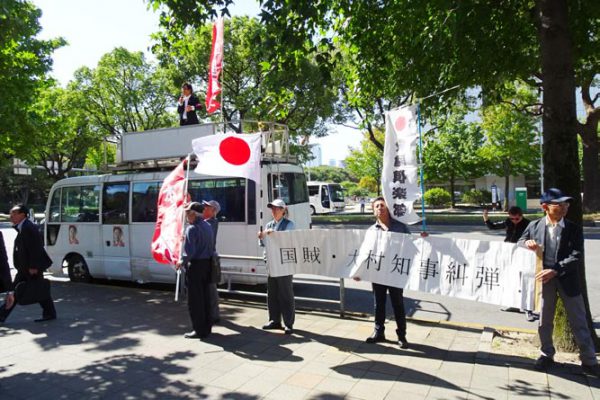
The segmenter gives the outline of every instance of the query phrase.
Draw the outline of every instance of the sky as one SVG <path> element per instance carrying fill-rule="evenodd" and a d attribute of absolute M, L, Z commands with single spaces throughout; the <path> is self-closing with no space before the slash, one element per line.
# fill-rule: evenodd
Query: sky
<path fill-rule="evenodd" d="M 73 77 L 73 73 L 82 66 L 95 67 L 102 56 L 117 47 L 124 47 L 131 51 L 144 51 L 149 59 L 153 59 L 149 49 L 151 42 L 150 35 L 158 30 L 159 15 L 148 9 L 144 0 L 104 0 L 100 1 L 80 0 L 31 0 L 35 5 L 42 10 L 41 25 L 43 29 L 39 37 L 44 39 L 62 37 L 68 41 L 67 45 L 55 51 L 53 57 L 53 75 L 64 87 Z M 313 141 L 321 145 L 324 165 L 331 159 L 342 160 L 349 154 L 348 146 L 358 147 L 362 138 L 358 130 L 340 127 L 332 127 L 332 135 Z M 230 9 L 233 15 L 258 15 L 259 8 L 256 2 L 245 0 Z"/>

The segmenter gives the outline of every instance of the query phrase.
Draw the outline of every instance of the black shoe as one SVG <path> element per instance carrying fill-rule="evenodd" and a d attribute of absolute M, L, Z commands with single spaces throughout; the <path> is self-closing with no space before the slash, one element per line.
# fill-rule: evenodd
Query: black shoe
<path fill-rule="evenodd" d="M 56 315 L 52 315 L 54 316 L 42 316 L 42 318 L 36 319 L 35 318 L 34 322 L 43 322 L 47 321 L 54 320 L 57 318 Z"/>
<path fill-rule="evenodd" d="M 286 326 L 284 330 L 284 333 L 287 335 L 289 335 L 293 334 L 293 328 L 291 327 Z"/>
<path fill-rule="evenodd" d="M 366 343 L 370 343 L 383 342 L 386 340 L 383 332 L 378 330 L 374 330 L 371 336 L 366 339 Z"/>
<path fill-rule="evenodd" d="M 184 338 L 189 339 L 200 339 L 201 337 L 200 335 L 195 332 L 197 331 L 192 331 L 184 334 Z"/>
<path fill-rule="evenodd" d="M 515 307 L 503 307 L 505 308 L 501 308 L 500 311 L 507 312 L 520 312 L 520 309 Z"/>
<path fill-rule="evenodd" d="M 398 342 L 399 345 L 401 349 L 407 349 L 409 348 L 409 344 L 405 336 L 401 337 L 399 337 Z"/>
<path fill-rule="evenodd" d="M 283 329 L 282 325 L 273 321 L 269 321 L 267 324 L 263 325 L 262 329 L 267 330 L 279 330 Z"/>
<path fill-rule="evenodd" d="M 581 367 L 584 374 L 593 376 L 597 378 L 600 378 L 600 366 L 599 364 L 593 365 L 583 365 L 582 363 Z"/>
<path fill-rule="evenodd" d="M 527 321 L 532 322 L 533 322 L 539 319 L 539 315 L 530 311 L 526 311 L 526 317 Z"/>
<path fill-rule="evenodd" d="M 546 370 L 554 364 L 554 360 L 552 358 L 542 355 L 535 361 L 534 368 L 539 371 L 544 371 Z"/>

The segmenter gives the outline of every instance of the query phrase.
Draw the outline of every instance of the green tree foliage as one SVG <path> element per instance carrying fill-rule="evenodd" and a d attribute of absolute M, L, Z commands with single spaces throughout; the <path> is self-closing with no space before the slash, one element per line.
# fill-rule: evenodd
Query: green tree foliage
<path fill-rule="evenodd" d="M 292 68 L 281 70 L 270 64 L 268 53 L 274 39 L 268 35 L 266 29 L 256 18 L 236 17 L 225 20 L 224 61 L 222 82 L 223 90 L 223 115 L 229 126 L 237 132 L 241 132 L 243 128 L 239 121 L 243 119 L 265 121 L 273 121 L 285 124 L 289 127 L 291 135 L 300 139 L 301 143 L 306 144 L 310 136 L 323 136 L 327 131 L 326 122 L 333 115 L 336 92 L 331 86 L 328 76 L 323 74 L 312 57 L 307 57 Z M 164 68 L 168 70 L 168 75 L 174 88 L 178 88 L 184 81 L 192 81 L 199 97 L 206 91 L 208 74 L 208 64 L 211 51 L 212 24 L 205 24 L 186 31 L 184 35 L 170 35 L 164 31 L 155 36 L 162 39 L 152 48 Z M 205 113 L 201 112 L 201 117 L 208 117 Z"/>
<path fill-rule="evenodd" d="M 418 98 L 458 84 L 465 88 L 477 86 L 482 87 L 486 106 L 494 101 L 494 90 L 506 81 L 522 80 L 543 89 L 544 172 L 546 185 L 561 188 L 569 194 L 580 193 L 580 175 L 577 160 L 577 135 L 581 129 L 577 122 L 575 102 L 575 86 L 585 87 L 599 74 L 600 37 L 597 33 L 600 10 L 595 0 L 500 0 L 493 3 L 476 1 L 449 2 L 437 1 L 357 1 L 335 0 L 315 2 L 280 0 L 259 0 L 263 10 L 261 16 L 271 34 L 279 37 L 271 49 L 281 65 L 294 64 L 308 53 L 315 54 L 320 64 L 333 70 L 334 61 L 342 55 L 333 51 L 339 41 L 348 44 L 356 64 L 362 88 L 381 88 L 391 75 L 395 93 L 412 92 Z M 182 13 L 193 9 L 201 20 L 219 8 L 226 13 L 230 1 L 166 0 L 153 0 L 152 5 L 169 5 L 168 19 L 161 21 L 166 26 L 179 26 L 178 18 L 188 22 L 192 17 Z M 592 181 L 600 191 L 596 178 L 587 176 L 588 170 L 600 177 L 599 169 L 589 167 L 598 161 L 597 146 L 590 146 L 584 163 L 585 199 L 599 199 L 598 193 L 586 194 Z M 441 96 L 435 96 L 423 102 L 425 112 L 445 106 L 447 97 L 458 94 L 449 92 Z M 578 195 L 567 216 L 578 224 L 582 222 L 582 206 Z M 597 144 L 597 130 L 591 129 L 583 137 L 585 143 Z M 582 96 L 588 96 L 593 110 L 598 108 L 587 90 L 582 90 Z M 588 323 L 592 324 L 588 306 Z"/>
<path fill-rule="evenodd" d="M 164 72 L 146 60 L 142 52 L 131 52 L 123 48 L 117 48 L 101 57 L 96 69 L 84 67 L 75 72 L 75 80 L 69 84 L 70 90 L 78 90 L 82 93 L 81 102 L 73 104 L 89 114 L 92 129 L 99 131 L 105 138 L 110 136 L 118 138 L 126 132 L 141 131 L 171 126 L 176 122 L 175 113 L 169 112 L 169 108 L 176 102 L 170 90 L 170 86 Z"/>
<path fill-rule="evenodd" d="M 358 181 L 348 170 L 343 168 L 324 165 L 320 166 L 306 168 L 307 173 L 310 177 L 310 181 L 320 181 L 340 183 L 344 181 Z"/>
<path fill-rule="evenodd" d="M 29 165 L 40 165 L 45 168 L 49 176 L 56 180 L 64 178 L 74 167 L 83 168 L 88 150 L 93 147 L 99 145 L 101 138 L 99 133 L 90 127 L 89 115 L 83 108 L 73 107 L 74 104 L 80 104 L 86 100 L 80 92 L 53 86 L 49 86 L 39 93 L 29 112 L 29 122 L 31 129 L 28 142 L 20 152 L 22 158 L 27 161 Z"/>
<path fill-rule="evenodd" d="M 504 211 L 508 210 L 509 176 L 514 175 L 535 173 L 539 164 L 539 148 L 538 135 L 535 124 L 536 120 L 530 116 L 516 110 L 515 105 L 533 96 L 526 88 L 516 88 L 517 92 L 512 103 L 503 103 L 486 107 L 482 110 L 482 127 L 486 137 L 485 143 L 481 150 L 481 154 L 488 161 L 488 170 L 496 175 L 505 177 L 504 194 L 505 192 Z"/>
<path fill-rule="evenodd" d="M 462 199 L 461 199 L 463 203 L 478 205 L 483 205 L 489 203 L 491 200 L 491 192 L 486 190 L 472 189 L 467 191 L 463 194 Z"/>
<path fill-rule="evenodd" d="M 369 138 L 369 134 L 365 134 L 365 139 L 361 140 L 360 148 L 351 150 L 350 154 L 345 160 L 346 168 L 356 177 L 360 180 L 367 177 L 376 183 L 373 192 L 380 194 L 380 183 L 383 164 L 383 152 Z M 384 132 L 377 130 L 375 132 L 377 140 L 383 144 Z"/>
<path fill-rule="evenodd" d="M 358 184 L 358 187 L 366 190 L 370 193 L 375 193 L 380 194 L 379 188 L 380 190 L 380 181 L 370 176 L 365 176 L 360 179 L 360 180 Z"/>
<path fill-rule="evenodd" d="M 361 187 L 359 185 L 357 182 L 349 181 L 342 181 L 341 184 L 348 196 L 361 197 L 367 197 L 369 194 L 369 190 Z"/>
<path fill-rule="evenodd" d="M 450 205 L 452 196 L 445 189 L 441 188 L 433 188 L 426 191 L 424 195 L 424 198 L 427 205 L 433 207 L 437 207 Z"/>
<path fill-rule="evenodd" d="M 14 204 L 21 203 L 34 207 L 36 212 L 43 211 L 49 190 L 54 182 L 45 171 L 35 168 L 31 168 L 31 174 L 27 175 L 18 175 L 14 173 L 12 164 L 0 165 L 0 212 L 7 213 Z"/>
<path fill-rule="evenodd" d="M 35 98 L 38 87 L 44 82 L 46 72 L 50 70 L 52 63 L 50 56 L 54 50 L 65 43 L 63 39 L 45 40 L 40 40 L 36 37 L 42 29 L 38 21 L 42 13 L 30 1 L 16 0 L 3 0 L 0 5 L 0 145 L 5 153 L 14 153 L 15 142 L 23 141 L 27 128 L 26 111 Z"/>
<path fill-rule="evenodd" d="M 106 170 L 108 165 L 114 164 L 116 160 L 116 156 L 117 148 L 116 144 L 111 142 L 103 141 L 100 145 L 92 148 L 87 152 L 87 156 L 85 162 L 85 167 L 99 171 L 103 171 Z"/>
<path fill-rule="evenodd" d="M 477 123 L 464 121 L 468 110 L 464 107 L 456 107 L 449 116 L 438 124 L 438 128 L 425 135 L 424 162 L 424 169 L 426 176 L 426 182 L 450 182 L 450 193 L 454 193 L 456 179 L 471 179 L 481 176 L 485 171 L 485 166 L 479 153 L 483 142 L 483 134 Z M 452 196 L 451 204 L 454 208 L 456 199 Z"/>

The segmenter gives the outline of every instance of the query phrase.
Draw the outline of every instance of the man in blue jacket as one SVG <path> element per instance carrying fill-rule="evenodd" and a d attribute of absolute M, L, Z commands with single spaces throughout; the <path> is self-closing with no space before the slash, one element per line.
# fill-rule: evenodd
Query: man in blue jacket
<path fill-rule="evenodd" d="M 554 324 L 553 324 L 557 300 L 559 296 L 563 301 L 569 322 L 579 348 L 583 372 L 600 378 L 600 369 L 595 353 L 595 349 L 587 323 L 585 306 L 581 292 L 579 275 L 584 254 L 583 228 L 564 218 L 567 213 L 571 197 L 564 195 L 560 189 L 552 188 L 543 193 L 540 202 L 546 216 L 530 223 L 518 243 L 534 251 L 541 251 L 543 259 L 543 270 L 536 274 L 536 279 L 542 282 L 542 303 L 538 331 L 541 344 L 541 354 L 534 365 L 537 370 L 544 370 L 553 365 L 555 350 L 552 339 Z"/>

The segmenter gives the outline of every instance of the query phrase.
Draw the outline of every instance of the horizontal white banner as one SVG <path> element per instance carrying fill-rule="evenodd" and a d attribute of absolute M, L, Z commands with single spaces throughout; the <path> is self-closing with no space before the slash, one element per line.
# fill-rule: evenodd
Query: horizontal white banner
<path fill-rule="evenodd" d="M 511 243 L 492 241 L 430 237 L 422 238 L 400 233 L 395 233 L 376 230 L 299 230 L 275 232 L 269 235 L 266 242 L 267 265 L 270 276 L 283 276 L 293 274 L 311 274 L 343 278 L 354 278 L 410 290 L 427 292 L 505 306 L 532 310 L 534 302 L 535 253 Z"/>

